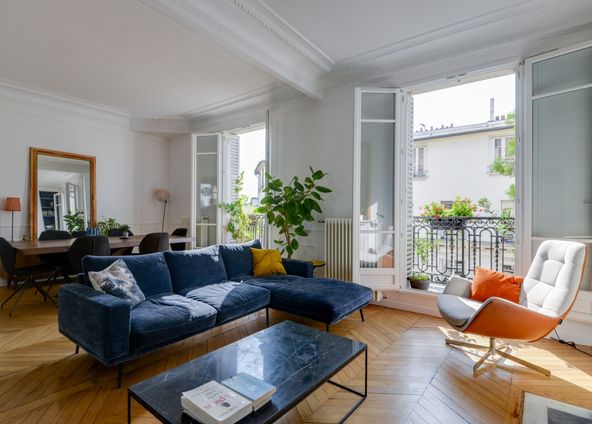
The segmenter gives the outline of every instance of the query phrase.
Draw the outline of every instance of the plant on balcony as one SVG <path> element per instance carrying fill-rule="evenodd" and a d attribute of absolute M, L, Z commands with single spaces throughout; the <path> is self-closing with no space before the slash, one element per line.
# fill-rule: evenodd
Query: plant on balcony
<path fill-rule="evenodd" d="M 228 221 L 224 227 L 227 232 L 231 235 L 232 239 L 238 242 L 244 242 L 252 240 L 254 236 L 252 229 L 252 220 L 246 210 L 248 203 L 248 196 L 241 194 L 244 182 L 244 170 L 236 179 L 234 183 L 234 191 L 238 197 L 232 202 L 219 204 L 219 207 L 223 209 L 228 215 Z"/>
<path fill-rule="evenodd" d="M 255 212 L 265 214 L 269 223 L 277 227 L 282 238 L 274 241 L 281 248 L 282 252 L 286 251 L 290 259 L 299 246 L 298 237 L 305 237 L 309 234 L 304 230 L 304 223 L 314 221 L 313 212 L 323 213 L 318 202 L 323 200 L 321 194 L 329 193 L 333 191 L 325 186 L 318 185 L 318 181 L 325 177 L 326 173 L 320 170 L 315 170 L 310 166 L 310 175 L 304 178 L 302 182 L 296 175 L 286 184 L 268 174 L 266 176 L 267 184 L 263 191 L 265 196 L 261 201 L 261 205 Z"/>
<path fill-rule="evenodd" d="M 432 239 L 426 238 L 415 239 L 415 252 L 418 259 L 420 269 L 426 270 L 427 269 L 431 251 L 437 248 L 437 240 L 432 241 Z M 408 277 L 411 287 L 417 289 L 426 290 L 429 288 L 430 278 L 428 274 L 421 272 L 413 272 Z"/>
<path fill-rule="evenodd" d="M 449 230 L 462 228 L 464 225 L 464 218 L 472 217 L 478 206 L 472 202 L 470 198 L 460 198 L 458 195 L 450 207 L 446 207 L 439 203 L 433 202 L 424 206 L 423 209 L 422 216 L 431 217 L 430 225 L 434 228 Z"/>

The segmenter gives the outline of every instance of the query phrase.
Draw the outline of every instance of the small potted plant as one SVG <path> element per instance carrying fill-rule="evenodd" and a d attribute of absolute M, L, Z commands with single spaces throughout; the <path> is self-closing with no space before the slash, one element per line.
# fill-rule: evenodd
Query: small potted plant
<path fill-rule="evenodd" d="M 122 224 L 119 228 L 121 231 L 121 237 L 124 238 L 129 238 L 130 234 L 130 226 L 126 224 Z"/>
<path fill-rule="evenodd" d="M 437 248 L 437 241 L 433 241 L 428 238 L 423 238 L 415 240 L 415 251 L 418 258 L 420 269 L 427 270 L 430 254 L 433 248 Z M 408 277 L 411 287 L 415 289 L 426 290 L 428 289 L 431 281 L 430 276 L 423 272 L 412 272 Z"/>

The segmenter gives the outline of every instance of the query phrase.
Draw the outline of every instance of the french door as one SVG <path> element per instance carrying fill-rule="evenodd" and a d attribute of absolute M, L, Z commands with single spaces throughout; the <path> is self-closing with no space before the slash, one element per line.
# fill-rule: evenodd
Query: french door
<path fill-rule="evenodd" d="M 409 262 L 406 257 L 409 238 L 407 223 L 411 213 L 412 133 L 412 98 L 400 89 L 384 88 L 356 88 L 355 93 L 355 108 L 353 206 L 353 268 L 352 273 L 354 281 L 367 286 L 376 291 L 400 289 L 406 277 Z"/>

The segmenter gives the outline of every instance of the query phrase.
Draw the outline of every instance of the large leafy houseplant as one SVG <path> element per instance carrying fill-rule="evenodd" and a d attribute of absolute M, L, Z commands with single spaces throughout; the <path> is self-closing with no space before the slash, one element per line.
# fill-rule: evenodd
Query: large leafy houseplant
<path fill-rule="evenodd" d="M 299 246 L 298 237 L 304 237 L 308 235 L 304 227 L 305 222 L 314 222 L 313 212 L 322 213 L 319 202 L 324 200 L 322 194 L 333 192 L 328 188 L 317 184 L 326 176 L 325 172 L 310 167 L 310 175 L 301 180 L 296 175 L 286 184 L 279 179 L 267 174 L 266 179 L 267 184 L 263 191 L 265 195 L 261 202 L 261 206 L 255 211 L 265 214 L 269 223 L 277 227 L 282 238 L 274 241 L 290 259 Z"/>
<path fill-rule="evenodd" d="M 241 194 L 244 182 L 244 172 L 241 172 L 234 182 L 234 192 L 238 195 L 234 201 L 227 203 L 222 203 L 218 206 L 223 209 L 228 215 L 228 220 L 225 229 L 236 242 L 244 242 L 252 240 L 254 236 L 251 225 L 251 220 L 246 210 L 246 207 L 248 203 L 248 196 Z"/>
<path fill-rule="evenodd" d="M 84 211 L 79 210 L 78 211 L 67 214 L 64 215 L 64 220 L 67 228 L 70 233 L 75 232 L 84 231 L 86 226 L 84 215 Z"/>

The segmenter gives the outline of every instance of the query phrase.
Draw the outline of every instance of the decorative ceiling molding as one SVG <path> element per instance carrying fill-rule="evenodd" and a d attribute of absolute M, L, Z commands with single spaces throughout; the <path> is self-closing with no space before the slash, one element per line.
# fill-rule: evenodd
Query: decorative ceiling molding
<path fill-rule="evenodd" d="M 255 0 L 222 0 L 210 1 L 188 0 L 136 0 L 141 4 L 189 30 L 209 38 L 230 52 L 239 56 L 309 96 L 322 99 L 322 77 L 330 67 L 328 60 L 314 46 L 308 45 L 303 37 L 298 37 L 297 31 L 291 31 L 288 25 L 283 25 L 280 19 L 274 18 L 272 13 Z"/>
<path fill-rule="evenodd" d="M 166 117 L 161 118 L 155 117 L 132 117 L 130 120 L 130 128 L 132 131 L 143 132 L 162 135 L 170 135 L 187 133 L 191 132 L 190 120 L 182 117 Z"/>
<path fill-rule="evenodd" d="M 517 4 L 499 9 L 457 22 L 399 41 L 382 48 L 378 49 L 341 61 L 337 64 L 331 73 L 355 73 L 374 63 L 387 61 L 396 55 L 408 50 L 412 50 L 435 41 L 441 41 L 446 38 L 514 18 L 564 4 L 568 0 L 549 0 L 541 2 L 540 0 L 524 0 Z"/>

